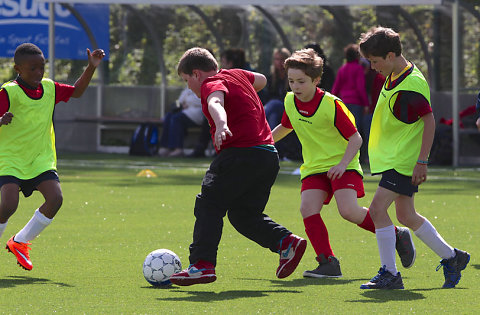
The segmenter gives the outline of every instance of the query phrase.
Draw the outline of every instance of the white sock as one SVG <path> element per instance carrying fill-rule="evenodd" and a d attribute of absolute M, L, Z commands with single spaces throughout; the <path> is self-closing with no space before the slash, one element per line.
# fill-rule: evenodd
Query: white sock
<path fill-rule="evenodd" d="M 451 258 L 455 256 L 454 248 L 449 245 L 440 235 L 432 224 L 425 218 L 424 223 L 413 233 L 420 239 L 438 255 L 443 259 L 447 259 Z"/>
<path fill-rule="evenodd" d="M 53 219 L 50 219 L 45 216 L 37 209 L 34 214 L 32 218 L 25 226 L 21 231 L 16 234 L 14 239 L 15 241 L 25 243 L 32 240 L 36 237 L 51 223 Z"/>
<path fill-rule="evenodd" d="M 0 222 L 0 237 L 1 237 L 6 228 L 8 221 L 2 224 Z"/>
<path fill-rule="evenodd" d="M 382 266 L 386 266 L 385 268 L 391 273 L 396 276 L 398 272 L 396 266 L 395 257 L 396 259 L 395 252 L 395 244 L 396 242 L 395 229 L 394 225 L 393 225 L 378 229 L 375 230 L 378 247 Z"/>

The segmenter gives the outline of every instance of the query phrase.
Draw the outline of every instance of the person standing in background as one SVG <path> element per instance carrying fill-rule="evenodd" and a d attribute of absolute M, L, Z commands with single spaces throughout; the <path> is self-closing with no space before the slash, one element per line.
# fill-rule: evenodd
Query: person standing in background
<path fill-rule="evenodd" d="M 369 102 L 369 106 L 365 108 L 362 124 L 363 131 L 364 135 L 363 138 L 364 140 L 361 149 L 361 163 L 368 163 L 368 145 L 371 122 L 378 98 L 379 95 L 385 81 L 385 77 L 378 72 L 372 69 L 369 61 L 365 58 L 361 58 L 359 63 L 363 66 L 365 74 L 365 85 Z"/>
<path fill-rule="evenodd" d="M 332 93 L 342 99 L 349 110 L 355 117 L 356 125 L 360 134 L 364 139 L 365 135 L 362 127 L 363 115 L 369 104 L 367 92 L 365 88 L 365 78 L 364 69 L 359 62 L 360 58 L 359 48 L 357 44 L 349 44 L 344 48 L 344 52 L 346 60 L 345 64 L 341 66 L 337 73 L 334 84 L 332 88 Z M 362 161 L 362 156 L 360 158 Z"/>

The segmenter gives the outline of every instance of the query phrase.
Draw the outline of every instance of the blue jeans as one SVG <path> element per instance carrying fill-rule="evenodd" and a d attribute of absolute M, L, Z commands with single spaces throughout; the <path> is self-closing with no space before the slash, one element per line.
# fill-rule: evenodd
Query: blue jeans
<path fill-rule="evenodd" d="M 266 103 L 264 108 L 267 121 L 269 125 L 272 130 L 279 124 L 280 124 L 283 114 L 284 110 L 284 104 L 282 100 L 276 99 L 271 99 Z"/>
<path fill-rule="evenodd" d="M 355 121 L 356 127 L 360 134 L 363 135 L 363 118 L 364 106 L 362 106 L 354 104 L 345 104 L 346 106 L 353 115 L 355 117 Z"/>
<path fill-rule="evenodd" d="M 358 105 L 354 104 L 345 104 L 346 106 L 353 115 L 355 117 L 355 121 L 356 127 L 358 131 L 362 137 L 363 141 L 362 145 L 360 149 L 360 160 L 362 163 L 366 161 L 368 153 L 366 152 L 367 150 L 367 142 L 365 141 L 364 120 L 364 111 L 365 107 L 363 106 Z"/>
<path fill-rule="evenodd" d="M 366 113 L 368 114 L 364 114 L 363 121 L 363 134 L 364 132 L 363 138 L 363 142 L 362 146 L 363 150 L 363 157 L 362 155 L 363 162 L 367 162 L 369 158 L 368 157 L 368 148 L 369 136 L 370 132 L 373 113 Z"/>
<path fill-rule="evenodd" d="M 162 134 L 160 140 L 160 147 L 164 147 L 170 149 L 183 148 L 184 141 L 187 131 L 188 127 L 198 126 L 182 112 L 171 112 L 166 115 L 164 119 Z"/>

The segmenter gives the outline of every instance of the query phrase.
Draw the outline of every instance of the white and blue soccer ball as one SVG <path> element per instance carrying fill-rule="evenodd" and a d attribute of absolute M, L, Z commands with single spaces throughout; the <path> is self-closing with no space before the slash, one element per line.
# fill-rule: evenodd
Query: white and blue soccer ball
<path fill-rule="evenodd" d="M 143 264 L 143 274 L 145 278 L 150 284 L 154 286 L 164 287 L 172 285 L 169 279 L 174 273 L 180 272 L 182 270 L 180 258 L 172 251 L 167 249 L 158 249 L 153 251 L 147 255 Z"/>

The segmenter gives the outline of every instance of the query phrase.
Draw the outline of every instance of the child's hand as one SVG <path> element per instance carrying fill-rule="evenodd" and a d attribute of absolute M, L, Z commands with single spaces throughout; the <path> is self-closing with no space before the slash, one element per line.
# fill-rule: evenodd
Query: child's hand
<path fill-rule="evenodd" d="M 232 132 L 229 129 L 227 125 L 226 124 L 223 128 L 217 129 L 216 128 L 215 135 L 215 139 L 214 137 L 215 143 L 215 145 L 218 150 L 220 150 L 222 144 L 225 139 L 226 141 L 227 135 L 232 136 Z"/>
<path fill-rule="evenodd" d="M 92 67 L 97 67 L 101 61 L 105 56 L 105 54 L 103 50 L 101 49 L 97 49 L 92 52 L 87 48 L 87 53 L 89 65 L 94 66 Z"/>
<path fill-rule="evenodd" d="M 329 170 L 327 173 L 327 177 L 332 181 L 336 179 L 338 179 L 342 177 L 346 169 L 346 166 L 340 163 L 340 164 L 337 165 L 329 169 Z"/>
<path fill-rule="evenodd" d="M 412 176 L 412 184 L 417 186 L 421 184 L 427 180 L 427 165 L 425 164 L 419 164 L 417 163 L 414 168 Z"/>
<path fill-rule="evenodd" d="M 11 121 L 14 115 L 10 112 L 6 112 L 1 118 L 0 116 L 0 125 L 8 125 Z"/>
<path fill-rule="evenodd" d="M 476 121 L 476 125 L 479 131 L 480 129 L 480 119 L 479 117 Z"/>

